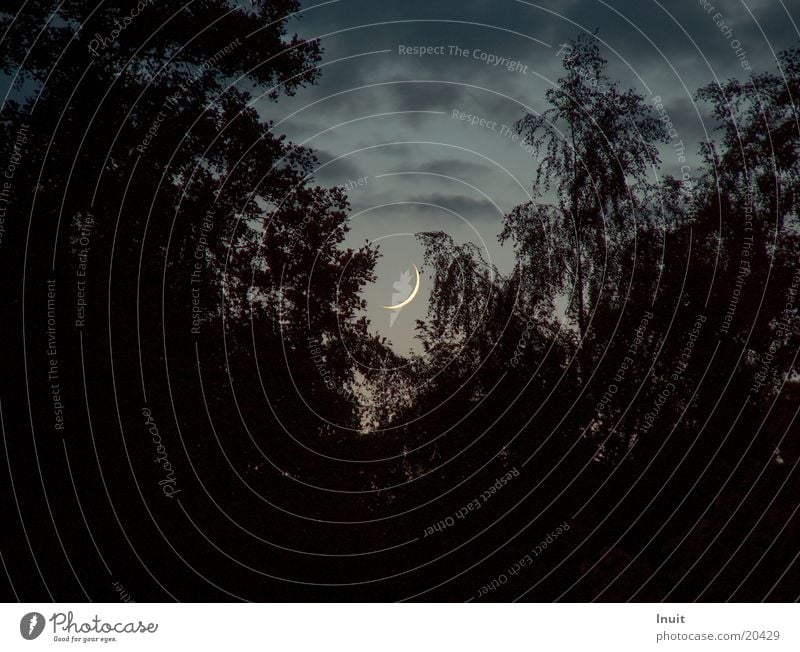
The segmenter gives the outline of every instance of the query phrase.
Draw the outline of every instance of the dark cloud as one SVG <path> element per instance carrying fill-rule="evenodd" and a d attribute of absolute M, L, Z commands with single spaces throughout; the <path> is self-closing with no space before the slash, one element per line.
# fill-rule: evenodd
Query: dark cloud
<path fill-rule="evenodd" d="M 421 172 L 428 172 L 436 174 L 444 174 L 458 178 L 477 175 L 484 175 L 488 173 L 492 173 L 495 171 L 487 164 L 479 163 L 452 158 L 436 159 L 425 161 L 418 165 L 414 170 Z"/>
<path fill-rule="evenodd" d="M 323 184 L 337 185 L 346 183 L 349 180 L 354 180 L 364 176 L 366 174 L 349 158 L 336 158 L 338 156 L 323 150 L 317 150 L 316 154 L 320 162 L 320 167 L 315 171 L 314 175 L 316 180 Z"/>
<path fill-rule="evenodd" d="M 459 224 L 457 215 L 469 221 L 502 221 L 502 215 L 491 202 L 483 198 L 475 198 L 464 195 L 454 195 L 442 193 L 420 193 L 416 194 L 387 192 L 373 195 L 368 198 L 356 193 L 350 196 L 353 212 L 369 211 L 371 219 L 390 219 L 396 223 L 397 214 L 401 212 L 404 216 L 439 221 L 443 219 L 451 221 L 455 226 Z"/>
<path fill-rule="evenodd" d="M 660 96 L 681 141 L 693 175 L 699 167 L 698 144 L 714 132 L 708 106 L 694 101 L 696 90 L 708 83 L 748 77 L 732 44 L 740 47 L 753 71 L 774 70 L 774 53 L 796 45 L 799 37 L 781 1 L 709 2 L 721 6 L 708 13 L 697 0 L 667 3 L 650 0 L 464 0 L 456 3 L 425 0 L 341 0 L 311 9 L 318 1 L 303 0 L 308 11 L 290 26 L 305 38 L 321 37 L 324 65 L 320 82 L 277 104 L 264 104 L 265 117 L 281 120 L 280 131 L 299 141 L 325 131 L 307 145 L 321 150 L 321 161 L 351 154 L 320 171 L 319 181 L 334 185 L 369 174 L 369 182 L 348 192 L 354 213 L 391 202 L 417 202 L 370 211 L 354 221 L 353 240 L 380 239 L 384 234 L 453 228 L 463 237 L 471 237 L 461 220 L 427 204 L 438 204 L 463 216 L 485 236 L 489 256 L 509 258 L 496 241 L 503 220 L 494 205 L 465 185 L 434 176 L 393 174 L 418 171 L 451 176 L 477 186 L 506 211 L 527 200 L 537 163 L 500 129 L 500 125 L 512 126 L 527 108 L 538 112 L 546 106 L 545 94 L 563 72 L 559 44 L 597 29 L 609 76 L 646 97 Z M 680 163 L 670 144 L 660 147 L 662 164 L 658 174 L 680 176 Z M 478 51 L 520 62 L 521 71 L 489 65 L 474 54 Z M 440 46 L 440 53 L 422 57 L 399 54 L 398 45 Z M 496 123 L 493 129 L 472 125 L 451 117 L 454 108 Z M 409 250 L 397 259 L 413 259 L 414 240 L 401 240 Z M 468 56 L 460 56 L 449 46 L 459 46 Z"/>
<path fill-rule="evenodd" d="M 448 195 L 440 193 L 436 193 L 429 195 L 425 195 L 415 198 L 418 203 L 415 208 L 420 214 L 440 213 L 443 208 L 469 220 L 483 220 L 500 221 L 503 216 L 491 202 L 483 198 L 477 199 L 462 195 Z"/>

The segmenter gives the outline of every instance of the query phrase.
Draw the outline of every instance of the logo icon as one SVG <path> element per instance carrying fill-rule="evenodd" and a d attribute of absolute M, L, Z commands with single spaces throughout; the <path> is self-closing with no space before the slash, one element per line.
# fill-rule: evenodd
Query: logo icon
<path fill-rule="evenodd" d="M 420 288 L 420 273 L 415 264 L 414 269 L 416 277 L 414 286 L 412 287 L 410 270 L 407 270 L 401 274 L 400 279 L 392 284 L 395 290 L 392 296 L 392 305 L 383 307 L 394 312 L 390 316 L 390 327 L 393 326 L 398 315 L 402 308 L 412 302 L 416 296 Z"/>
<path fill-rule="evenodd" d="M 22 617 L 20 624 L 20 632 L 23 638 L 27 640 L 32 640 L 37 638 L 43 631 L 45 624 L 45 620 L 43 615 L 37 612 L 30 612 Z"/>
<path fill-rule="evenodd" d="M 407 270 L 401 274 L 399 280 L 393 283 L 393 287 L 395 291 L 391 296 L 392 304 L 398 304 L 408 297 L 409 297 L 412 291 L 411 276 L 410 270 Z M 390 314 L 390 327 L 392 327 L 402 309 L 402 307 L 393 310 Z"/>

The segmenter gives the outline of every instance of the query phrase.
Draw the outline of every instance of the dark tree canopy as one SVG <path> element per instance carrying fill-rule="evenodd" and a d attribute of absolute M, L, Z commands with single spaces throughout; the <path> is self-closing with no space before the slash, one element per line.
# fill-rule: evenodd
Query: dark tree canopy
<path fill-rule="evenodd" d="M 398 355 L 367 319 L 364 288 L 375 279 L 378 248 L 346 246 L 351 206 L 344 190 L 316 182 L 316 153 L 287 139 L 272 120 L 276 103 L 318 81 L 323 49 L 288 32 L 298 0 L 198 0 L 179 7 L 149 0 L 123 7 L 37 0 L 0 14 L 0 69 L 14 80 L 0 112 L 1 159 L 19 161 L 8 195 L 0 251 L 11 316 L 0 323 L 3 350 L 2 423 L 18 434 L 7 446 L 18 513 L 58 514 L 59 523 L 37 517 L 23 537 L 7 534 L 1 552 L 35 578 L 23 598 L 87 599 L 108 593 L 107 580 L 91 573 L 99 549 L 144 599 L 265 600 L 398 599 L 423 588 L 446 600 L 518 559 L 568 514 L 580 514 L 558 565 L 536 567 L 534 599 L 661 599 L 667 589 L 692 600 L 722 558 L 760 564 L 758 537 L 778 530 L 800 487 L 788 470 L 800 460 L 796 421 L 800 231 L 798 227 L 800 48 L 780 54 L 778 71 L 706 86 L 696 94 L 717 120 L 716 140 L 698 144 L 703 168 L 680 180 L 660 174 L 659 152 L 673 137 L 651 99 L 612 80 L 596 34 L 579 36 L 561 49 L 563 71 L 545 94 L 546 110 L 521 116 L 516 133 L 540 158 L 530 171 L 533 199 L 505 214 L 499 239 L 513 251 L 514 268 L 502 274 L 477 247 L 442 231 L 418 232 L 430 294 L 427 317 L 415 325 L 422 352 Z M 28 537 L 46 542 L 46 564 L 69 560 L 74 573 L 48 581 L 27 549 Z M 722 578 L 717 595 L 762 596 L 769 580 Z M 469 516 L 477 534 L 465 542 L 453 516 L 488 492 L 493 506 Z M 682 578 L 692 556 L 680 544 L 688 537 L 703 552 L 695 585 Z M 784 561 L 796 554 L 794 530 L 770 553 Z M 721 534 L 737 527 L 757 534 L 740 545 Z M 87 516 L 64 487 L 94 499 Z M 458 576 L 428 565 L 451 554 Z M 160 576 L 180 577 L 180 590 L 160 585 Z M 96 523 L 92 539 L 74 523 Z M 53 425 L 53 406 L 64 404 L 64 415 Z"/>

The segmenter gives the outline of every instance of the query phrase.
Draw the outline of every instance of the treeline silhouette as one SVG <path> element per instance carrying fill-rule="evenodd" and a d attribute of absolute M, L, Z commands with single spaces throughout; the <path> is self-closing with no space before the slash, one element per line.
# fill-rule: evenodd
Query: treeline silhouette
<path fill-rule="evenodd" d="M 716 139 L 697 145 L 683 141 L 667 107 L 609 79 L 594 36 L 580 36 L 567 47 L 561 76 L 547 94 L 548 111 L 520 118 L 517 132 L 543 156 L 531 174 L 535 198 L 506 215 L 502 237 L 517 255 L 513 273 L 501 274 L 470 243 L 458 244 L 445 233 L 419 233 L 432 286 L 428 317 L 416 327 L 425 353 L 399 357 L 370 326 L 360 290 L 375 279 L 376 248 L 346 249 L 348 202 L 343 190 L 314 183 L 315 154 L 275 133 L 268 107 L 318 79 L 321 47 L 287 34 L 287 17 L 300 9 L 295 0 L 270 0 L 240 6 L 219 0 L 190 3 L 177 12 L 162 2 L 133 9 L 36 0 L 1 18 L 0 67 L 15 83 L 1 113 L 2 162 L 15 160 L 0 252 L 6 288 L 1 406 L 8 468 L 3 470 L 3 559 L 20 581 L 5 592 L 24 600 L 111 600 L 119 581 L 135 600 L 270 600 L 469 599 L 566 521 L 569 526 L 531 568 L 481 599 L 576 600 L 781 600 L 797 598 L 797 398 L 798 123 L 794 100 L 800 81 L 800 49 L 783 52 L 774 71 L 698 90 L 716 122 Z M 703 166 L 678 179 L 660 175 L 659 150 L 683 164 L 697 146 Z"/>

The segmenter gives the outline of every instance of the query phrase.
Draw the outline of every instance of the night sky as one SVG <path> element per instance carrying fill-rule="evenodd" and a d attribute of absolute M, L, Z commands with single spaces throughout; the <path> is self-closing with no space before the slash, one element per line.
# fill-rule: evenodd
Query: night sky
<path fill-rule="evenodd" d="M 659 2 L 381 1 L 214 0 L 107 5 L 89 0 L 27 0 L 0 12 L 0 165 L 0 273 L 7 295 L 0 330 L 0 429 L 4 445 L 0 596 L 18 601 L 492 601 L 796 601 L 800 592 L 800 203 L 800 37 L 792 7 L 780 0 Z M 525 138 L 531 133 L 551 146 L 543 152 Z"/>
<path fill-rule="evenodd" d="M 799 37 L 791 11 L 780 1 L 710 3 L 706 2 L 558 2 L 538 4 L 517 0 L 448 2 L 335 0 L 321 3 L 303 2 L 302 17 L 289 23 L 289 29 L 308 39 L 319 38 L 324 50 L 320 82 L 275 105 L 256 101 L 265 118 L 275 120 L 276 131 L 317 150 L 321 165 L 315 179 L 326 185 L 350 184 L 347 188 L 353 212 L 347 244 L 355 247 L 366 240 L 380 244 L 382 257 L 376 270 L 379 280 L 365 291 L 372 326 L 391 341 L 398 353 L 417 348 L 413 340 L 415 320 L 425 317 L 428 287 L 424 272 L 419 298 L 401 312 L 391 329 L 386 309 L 395 280 L 415 263 L 422 266 L 422 249 L 413 234 L 433 230 L 446 231 L 457 242 L 472 241 L 485 249 L 485 257 L 505 273 L 514 265 L 510 246 L 497 243 L 503 216 L 517 205 L 530 200 L 537 153 L 527 151 L 514 138 L 513 124 L 526 112 L 545 109 L 544 95 L 561 73 L 562 44 L 580 34 L 597 31 L 610 77 L 646 96 L 655 112 L 658 97 L 678 136 L 661 148 L 661 168 L 652 170 L 652 176 L 696 174 L 698 144 L 714 134 L 708 106 L 693 99 L 697 89 L 710 82 L 749 78 L 748 66 L 755 72 L 775 69 L 774 54 L 794 45 Z M 686 162 L 678 162 L 678 144 L 683 143 Z M 419 47 L 430 48 L 421 56 L 408 51 Z"/>

